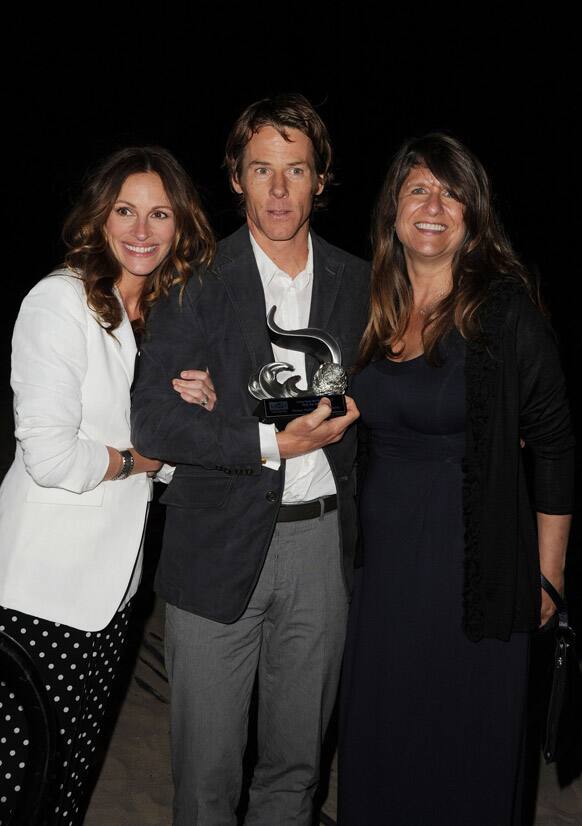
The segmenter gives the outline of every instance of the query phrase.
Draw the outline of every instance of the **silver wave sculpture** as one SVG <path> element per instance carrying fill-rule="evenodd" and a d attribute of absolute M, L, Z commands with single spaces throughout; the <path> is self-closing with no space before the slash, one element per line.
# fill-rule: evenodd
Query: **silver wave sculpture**
<path fill-rule="evenodd" d="M 294 375 L 282 382 L 277 379 L 278 373 L 292 371 L 296 368 L 287 362 L 273 362 L 265 365 L 250 378 L 248 388 L 251 394 L 259 400 L 308 396 L 337 395 L 345 393 L 347 386 L 347 377 L 341 364 L 342 360 L 341 348 L 335 338 L 325 331 L 317 328 L 306 328 L 298 330 L 285 330 L 277 325 L 274 318 L 277 307 L 273 306 L 267 315 L 267 325 L 274 343 L 285 348 L 311 354 L 320 361 L 320 366 L 314 375 L 311 386 L 303 391 L 296 386 L 302 377 Z"/>

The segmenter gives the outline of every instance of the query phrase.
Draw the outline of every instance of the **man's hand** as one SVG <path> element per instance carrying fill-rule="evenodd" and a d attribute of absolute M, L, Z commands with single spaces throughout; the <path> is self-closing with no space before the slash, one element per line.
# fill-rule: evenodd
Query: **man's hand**
<path fill-rule="evenodd" d="M 360 415 L 355 402 L 350 397 L 346 396 L 346 415 L 330 419 L 331 405 L 328 399 L 322 398 L 317 407 L 313 412 L 297 418 L 288 424 L 285 430 L 276 434 L 281 459 L 293 458 L 310 452 L 340 441 L 346 430 Z"/>
<path fill-rule="evenodd" d="M 194 370 L 185 370 L 180 373 L 180 378 L 171 380 L 173 388 L 181 397 L 185 402 L 198 404 L 210 411 L 215 407 L 217 401 L 217 397 L 211 380 L 208 371 Z"/>

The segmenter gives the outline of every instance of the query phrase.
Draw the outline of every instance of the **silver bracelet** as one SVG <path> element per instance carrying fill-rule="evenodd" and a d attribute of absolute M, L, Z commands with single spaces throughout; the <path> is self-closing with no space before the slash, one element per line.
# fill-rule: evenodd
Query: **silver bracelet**
<path fill-rule="evenodd" d="M 126 479 L 132 472 L 135 463 L 133 455 L 128 449 L 119 452 L 122 459 L 122 466 L 118 474 L 113 477 L 111 481 Z"/>

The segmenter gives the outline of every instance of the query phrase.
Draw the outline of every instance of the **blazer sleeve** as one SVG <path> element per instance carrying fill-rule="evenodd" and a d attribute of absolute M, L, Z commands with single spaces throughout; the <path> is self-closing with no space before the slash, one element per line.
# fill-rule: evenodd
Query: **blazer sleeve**
<path fill-rule="evenodd" d="M 146 331 L 136 364 L 136 372 L 132 394 L 132 442 L 141 453 L 174 463 L 196 466 L 228 473 L 254 475 L 262 471 L 258 420 L 255 416 L 241 416 L 221 405 L 220 398 L 213 412 L 208 412 L 199 405 L 186 403 L 172 388 L 171 379 L 188 367 L 202 369 L 212 361 L 207 351 L 205 325 L 198 310 L 199 295 L 202 287 L 196 274 L 191 277 L 185 290 L 175 287 L 166 299 L 158 300 L 147 321 Z"/>
<path fill-rule="evenodd" d="M 520 434 L 533 456 L 534 482 L 534 507 L 539 512 L 553 514 L 568 514 L 573 512 L 574 461 L 574 449 L 575 443 L 572 431 L 564 377 L 561 366 L 554 333 L 550 325 L 527 296 L 521 295 L 519 301 L 516 334 L 516 344 L 519 378 Z"/>
<path fill-rule="evenodd" d="M 101 482 L 108 466 L 108 451 L 104 444 L 79 437 L 82 418 L 82 386 L 87 370 L 87 327 L 89 315 L 82 296 L 68 278 L 50 275 L 35 286 L 22 303 L 13 334 L 11 383 L 14 393 L 16 437 L 22 448 L 25 468 L 39 486 L 62 488 L 78 494 L 93 489 Z"/>

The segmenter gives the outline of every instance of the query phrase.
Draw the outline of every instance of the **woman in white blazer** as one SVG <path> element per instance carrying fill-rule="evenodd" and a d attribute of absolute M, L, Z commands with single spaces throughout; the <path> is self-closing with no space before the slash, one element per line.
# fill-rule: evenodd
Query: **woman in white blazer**
<path fill-rule="evenodd" d="M 80 201 L 65 223 L 66 266 L 40 281 L 24 299 L 14 330 L 11 381 L 14 393 L 16 455 L 0 489 L 0 631 L 18 640 L 31 656 L 44 681 L 54 709 L 59 736 L 57 778 L 47 824 L 81 824 L 96 759 L 98 739 L 125 636 L 128 617 L 127 604 L 137 589 L 141 567 L 141 549 L 152 476 L 161 470 L 161 461 L 140 456 L 130 445 L 130 393 L 137 341 L 150 305 L 173 283 L 187 279 L 193 264 L 208 263 L 215 249 L 212 234 L 190 179 L 170 153 L 156 146 L 121 150 L 107 159 L 88 181 Z M 26 724 L 10 686 L 1 684 L 2 737 L 0 744 L 0 778 L 14 793 L 0 795 L 0 822 L 9 816 L 26 764 L 27 745 Z M 214 403 L 212 384 L 201 376 L 192 386 L 190 401 Z"/>

